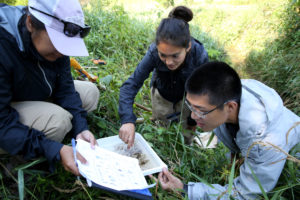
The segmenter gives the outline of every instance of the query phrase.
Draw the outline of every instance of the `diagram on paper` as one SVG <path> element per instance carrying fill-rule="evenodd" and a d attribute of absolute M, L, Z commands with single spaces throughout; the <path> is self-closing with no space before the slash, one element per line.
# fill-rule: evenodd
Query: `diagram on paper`
<path fill-rule="evenodd" d="M 83 164 L 78 161 L 77 160 L 80 173 L 86 178 L 89 179 L 95 183 L 103 186 L 117 190 L 121 190 L 144 189 L 148 187 L 148 186 L 140 167 L 137 159 L 124 156 L 118 154 L 101 148 L 97 146 L 93 150 L 90 146 L 90 144 L 82 140 L 77 140 L 76 150 L 88 161 L 88 164 Z"/>

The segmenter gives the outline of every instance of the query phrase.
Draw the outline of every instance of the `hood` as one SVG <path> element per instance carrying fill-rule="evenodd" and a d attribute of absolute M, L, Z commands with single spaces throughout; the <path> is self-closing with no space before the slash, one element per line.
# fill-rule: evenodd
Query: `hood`
<path fill-rule="evenodd" d="M 20 19 L 26 12 L 26 7 L 24 6 L 11 6 L 5 5 L 1 7 L 0 8 L 0 26 L 2 27 L 8 32 L 12 35 L 13 35 L 16 40 L 17 43 L 20 50 L 20 51 L 24 51 L 24 46 L 22 40 L 22 39 L 18 30 L 18 24 Z"/>
<path fill-rule="evenodd" d="M 246 92 L 245 89 L 249 93 L 256 97 L 256 98 L 260 100 L 264 107 L 267 115 L 268 121 L 273 121 L 281 115 L 284 105 L 283 107 L 283 102 L 281 98 L 277 92 L 273 89 L 258 81 L 250 79 L 244 79 L 246 80 L 242 80 L 243 91 Z"/>
<path fill-rule="evenodd" d="M 277 92 L 273 89 L 258 81 L 250 79 L 242 80 L 242 95 L 240 105 L 239 117 L 240 133 L 245 133 L 244 137 L 260 137 L 264 135 L 267 125 L 271 122 L 276 122 L 277 119 L 280 119 L 280 115 L 282 114 L 284 106 L 282 101 L 280 97 Z M 247 135 L 246 133 L 250 131 L 256 134 L 254 135 Z M 251 121 L 248 120 L 251 119 Z"/>

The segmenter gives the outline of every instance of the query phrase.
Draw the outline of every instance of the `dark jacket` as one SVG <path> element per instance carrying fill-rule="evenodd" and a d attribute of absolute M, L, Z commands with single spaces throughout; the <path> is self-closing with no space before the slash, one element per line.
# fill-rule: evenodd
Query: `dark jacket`
<path fill-rule="evenodd" d="M 162 97 L 171 102 L 176 103 L 182 99 L 184 95 L 184 88 L 185 82 L 194 69 L 198 67 L 202 64 L 208 62 L 208 56 L 203 46 L 200 42 L 195 39 L 192 39 L 192 44 L 190 52 L 188 53 L 182 66 L 177 70 L 173 71 L 169 70 L 165 64 L 161 60 L 158 55 L 158 51 L 155 44 L 151 44 L 146 54 L 142 60 L 138 65 L 136 69 L 132 75 L 123 84 L 120 90 L 119 105 L 119 113 L 121 120 L 121 124 L 128 123 L 135 123 L 137 117 L 134 115 L 132 106 L 134 102 L 134 98 L 146 79 L 148 78 L 150 73 L 153 71 L 153 77 L 152 75 L 151 85 L 158 89 Z"/>
<path fill-rule="evenodd" d="M 70 70 L 70 64 L 69 57 L 64 56 L 54 62 L 50 62 L 44 59 L 37 51 L 33 45 L 30 34 L 25 25 L 25 19 L 24 8 L 20 7 L 4 6 L 0 6 L 0 147 L 12 155 L 19 154 L 23 155 L 25 159 L 41 156 L 45 156 L 51 164 L 60 158 L 59 152 L 62 146 L 60 143 L 47 139 L 43 132 L 28 127 L 19 122 L 19 116 L 17 111 L 10 106 L 11 102 L 22 101 L 44 101 L 51 99 L 56 104 L 70 112 L 73 116 L 72 125 L 73 123 L 73 137 L 82 131 L 88 129 L 86 118 L 87 113 L 81 108 L 82 104 L 79 95 L 75 90 Z M 16 24 L 11 24 L 14 20 Z M 20 17 L 17 19 L 13 18 Z"/>

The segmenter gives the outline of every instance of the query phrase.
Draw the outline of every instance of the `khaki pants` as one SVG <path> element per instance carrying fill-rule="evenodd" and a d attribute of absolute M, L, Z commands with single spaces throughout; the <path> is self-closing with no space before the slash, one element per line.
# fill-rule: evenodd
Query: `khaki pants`
<path fill-rule="evenodd" d="M 49 102 L 37 101 L 25 101 L 21 102 L 12 102 L 11 105 L 14 109 L 16 109 L 19 115 L 19 122 L 29 127 L 40 131 L 44 133 L 46 137 L 57 142 L 61 142 L 67 133 L 72 129 L 72 125 L 71 121 L 73 117 L 69 112 L 65 110 L 61 107 L 55 104 Z M 76 91 L 79 93 L 82 103 L 83 108 L 88 112 L 94 111 L 97 107 L 99 97 L 99 90 L 93 83 L 85 81 L 79 81 L 75 80 L 74 83 Z M 6 153 L 1 149 L 0 150 L 0 154 Z"/>
<path fill-rule="evenodd" d="M 157 119 L 162 121 L 164 125 L 169 126 L 170 122 L 167 118 L 167 116 L 173 113 L 180 112 L 182 114 L 178 116 L 178 120 L 182 119 L 181 120 L 180 122 L 181 122 L 183 129 L 183 135 L 185 138 L 185 143 L 189 144 L 191 143 L 193 138 L 194 138 L 194 134 L 191 133 L 191 127 L 187 124 L 188 120 L 187 119 L 191 114 L 191 112 L 185 104 L 183 99 L 174 105 L 173 104 L 173 103 L 167 100 L 162 97 L 157 89 L 152 87 L 151 90 L 152 111 L 152 117 L 153 119 Z"/>

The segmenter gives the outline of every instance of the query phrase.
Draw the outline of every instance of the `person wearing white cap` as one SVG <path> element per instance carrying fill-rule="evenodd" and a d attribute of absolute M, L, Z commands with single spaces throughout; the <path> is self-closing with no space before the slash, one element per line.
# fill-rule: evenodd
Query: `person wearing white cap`
<path fill-rule="evenodd" d="M 5 4 L 0 4 L 0 153 L 8 153 L 12 155 L 22 155 L 26 160 L 42 156 L 46 157 L 50 165 L 50 170 L 53 171 L 55 162 L 61 161 L 65 169 L 79 176 L 79 172 L 74 161 L 72 147 L 60 143 L 67 133 L 71 133 L 73 138 L 89 141 L 92 147 L 96 144 L 95 136 L 89 130 L 86 119 L 87 113 L 96 109 L 99 97 L 99 91 L 94 84 L 84 81 L 73 81 L 70 69 L 70 56 L 87 56 L 88 52 L 83 39 L 89 32 L 91 28 L 84 23 L 84 15 L 78 0 L 29 0 L 27 7 L 21 6 L 9 6 Z M 79 161 L 85 162 L 84 158 L 78 154 Z"/>

